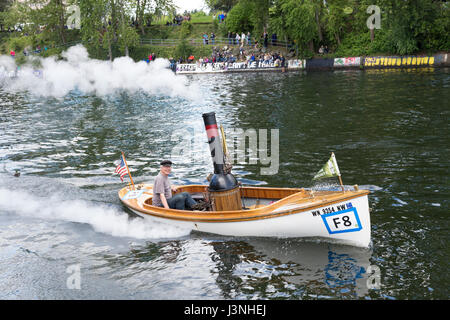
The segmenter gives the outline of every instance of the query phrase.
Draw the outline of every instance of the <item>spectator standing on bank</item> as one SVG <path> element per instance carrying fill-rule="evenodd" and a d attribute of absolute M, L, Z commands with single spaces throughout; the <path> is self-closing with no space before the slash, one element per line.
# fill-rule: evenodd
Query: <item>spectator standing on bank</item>
<path fill-rule="evenodd" d="M 236 33 L 236 38 L 235 36 L 236 42 L 236 44 L 239 45 L 240 38 L 239 33 Z"/>
<path fill-rule="evenodd" d="M 205 32 L 203 35 L 203 43 L 204 45 L 208 45 L 208 36 Z"/>
<path fill-rule="evenodd" d="M 268 44 L 268 33 L 264 31 L 263 35 L 264 43 L 264 48 L 267 48 Z"/>
<path fill-rule="evenodd" d="M 272 45 L 275 46 L 277 45 L 277 37 L 276 33 L 273 33 L 272 36 Z"/>
<path fill-rule="evenodd" d="M 249 31 L 247 34 L 247 44 L 250 45 L 251 45 L 251 35 Z"/>
<path fill-rule="evenodd" d="M 212 31 L 211 36 L 211 42 L 213 46 L 215 43 L 215 35 Z"/>
<path fill-rule="evenodd" d="M 242 32 L 241 38 L 241 42 L 243 46 L 245 44 L 246 36 L 244 32 Z"/>
<path fill-rule="evenodd" d="M 323 53 L 324 55 L 324 47 L 322 44 L 318 51 L 318 53 L 322 55 Z"/>

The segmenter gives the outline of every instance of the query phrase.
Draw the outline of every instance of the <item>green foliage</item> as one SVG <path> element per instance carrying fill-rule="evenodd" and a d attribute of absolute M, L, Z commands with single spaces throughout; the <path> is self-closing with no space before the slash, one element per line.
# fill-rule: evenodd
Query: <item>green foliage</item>
<path fill-rule="evenodd" d="M 193 28 L 192 23 L 188 21 L 183 21 L 181 25 L 181 29 L 180 32 L 181 34 L 181 38 L 184 39 L 188 37 L 192 32 Z"/>
<path fill-rule="evenodd" d="M 135 28 L 131 27 L 127 24 L 123 23 L 120 29 L 120 33 L 118 36 L 118 40 L 117 42 L 119 46 L 122 50 L 127 50 L 126 48 L 138 46 L 140 42 L 140 38 Z"/>
<path fill-rule="evenodd" d="M 202 11 L 199 11 L 199 12 L 191 14 L 191 23 L 212 23 L 213 19 L 211 15 L 205 15 L 207 14 Z"/>
<path fill-rule="evenodd" d="M 228 29 L 226 23 L 220 23 L 218 27 L 217 33 L 219 37 L 227 37 L 228 31 Z"/>
<path fill-rule="evenodd" d="M 254 26 L 252 23 L 252 15 L 255 9 L 254 3 L 247 1 L 241 1 L 233 7 L 227 15 L 226 24 L 228 31 L 235 32 L 244 32 L 253 31 Z"/>
<path fill-rule="evenodd" d="M 388 40 L 393 52 L 402 55 L 407 54 L 411 54 L 420 50 L 428 50 L 433 48 L 440 49 L 448 49 L 448 41 L 449 37 L 448 32 L 450 24 L 449 17 L 449 9 L 445 9 L 443 3 L 434 1 L 418 0 L 413 0 L 409 1 L 399 1 L 384 4 L 389 9 L 388 14 L 387 26 L 389 29 Z"/>
<path fill-rule="evenodd" d="M 147 45 L 141 45 L 141 46 L 130 49 L 130 57 L 134 59 L 135 61 L 146 60 L 151 53 L 155 53 L 157 57 L 173 58 L 178 60 L 182 56 L 184 60 L 191 55 L 194 55 L 196 58 L 201 57 L 206 57 L 210 56 L 212 52 L 211 47 L 205 46 L 200 46 L 196 47 L 188 46 L 190 48 L 179 48 L 179 46 L 168 47 Z"/>
<path fill-rule="evenodd" d="M 104 28 L 104 22 L 106 18 L 105 13 L 108 13 L 107 8 L 108 0 L 84 0 L 80 1 L 81 25 L 81 33 L 82 39 L 86 46 L 97 49 L 102 46 L 102 42 L 106 35 L 101 31 L 108 32 Z M 109 38 L 113 39 L 112 37 L 109 33 Z"/>
<path fill-rule="evenodd" d="M 25 47 L 46 46 L 50 49 L 40 55 L 59 54 L 65 47 L 60 45 L 81 39 L 92 57 L 101 58 L 121 56 L 128 53 L 134 58 L 144 59 L 149 54 L 147 46 L 140 44 L 139 32 L 143 38 L 174 39 L 201 39 L 201 34 L 214 32 L 220 37 L 226 37 L 228 32 L 251 32 L 255 40 L 265 30 L 270 34 L 276 33 L 280 40 L 293 41 L 297 46 L 299 55 L 306 58 L 314 56 L 321 44 L 327 45 L 331 51 L 329 56 L 354 56 L 390 54 L 408 55 L 423 52 L 450 51 L 450 4 L 441 1 L 423 0 L 325 0 L 205 0 L 209 7 L 217 10 L 216 15 L 224 11 L 228 12 L 225 23 L 220 23 L 210 15 L 200 12 L 193 13 L 191 22 L 183 22 L 182 26 L 165 26 L 163 17 L 168 17 L 175 12 L 172 0 L 23 0 L 10 2 L 10 7 L 3 7 L 5 1 L 0 2 L 0 21 L 6 28 L 21 25 L 24 31 L 0 34 L 0 51 L 7 54 L 12 48 L 20 54 Z M 175 47 L 155 47 L 151 50 L 159 56 L 187 57 L 191 54 L 205 56 L 210 54 L 211 47 L 191 47 L 186 40 Z M 64 29 L 67 6 L 74 3 L 81 8 L 81 31 Z M 369 5 L 377 5 L 381 10 L 381 28 L 371 33 L 366 23 L 370 15 L 367 11 Z M 140 26 L 136 28 L 128 23 L 136 16 Z M 159 19 L 162 25 L 147 26 L 147 23 Z"/>
<path fill-rule="evenodd" d="M 14 37 L 16 38 L 12 38 L 8 43 L 9 49 L 18 52 L 24 51 L 25 47 L 30 46 L 28 37 Z"/>
<path fill-rule="evenodd" d="M 353 8 L 349 4 L 347 0 L 334 0 L 328 2 L 328 11 L 326 16 L 327 20 L 325 25 L 328 38 L 333 44 L 337 45 L 341 45 L 341 39 L 344 34 L 344 30 L 348 24 L 348 18 L 353 12 Z"/>
<path fill-rule="evenodd" d="M 213 19 L 213 23 L 212 21 L 213 27 L 213 32 L 216 33 L 219 31 L 219 24 L 218 19 Z"/>
<path fill-rule="evenodd" d="M 226 12 L 230 11 L 233 6 L 237 4 L 239 0 L 205 0 L 205 2 L 210 9 L 213 10 L 226 11 Z"/>
<path fill-rule="evenodd" d="M 191 55 L 193 51 L 193 47 L 191 47 L 188 43 L 186 39 L 182 39 L 181 41 L 176 47 L 174 54 L 174 56 L 178 57 L 182 57 L 185 60 Z"/>
<path fill-rule="evenodd" d="M 317 26 L 315 18 L 315 4 L 313 0 L 278 0 L 276 3 L 276 8 L 273 10 L 271 15 L 273 20 L 271 25 L 274 31 L 281 35 L 285 35 L 296 42 L 298 44 L 301 55 L 306 56 L 310 56 L 313 48 L 311 48 L 311 43 L 318 38 Z"/>
<path fill-rule="evenodd" d="M 17 54 L 15 58 L 15 63 L 19 66 L 24 65 L 27 61 L 26 56 L 25 56 L 22 54 Z"/>
<path fill-rule="evenodd" d="M 267 26 L 269 22 L 269 8 L 270 0 L 241 0 L 230 10 L 225 21 L 228 31 L 235 32 L 250 32 L 253 34 L 261 34 Z"/>

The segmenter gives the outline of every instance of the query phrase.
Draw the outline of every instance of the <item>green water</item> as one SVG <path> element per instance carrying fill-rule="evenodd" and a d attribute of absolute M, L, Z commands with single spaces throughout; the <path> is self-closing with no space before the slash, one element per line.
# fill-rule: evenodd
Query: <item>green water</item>
<path fill-rule="evenodd" d="M 449 179 L 449 69 L 419 69 L 415 70 L 258 73 L 186 76 L 187 84 L 200 90 L 202 98 L 196 99 L 126 91 L 106 96 L 86 95 L 77 90 L 61 98 L 39 98 L 27 92 L 14 93 L 0 88 L 1 127 L 0 150 L 1 185 L 0 190 L 0 268 L 0 298 L 17 299 L 30 298 L 51 299 L 55 298 L 236 299 L 449 299 Z M 218 121 L 226 130 L 279 129 L 279 167 L 275 175 L 261 175 L 262 163 L 236 163 L 232 172 L 245 184 L 285 187 L 313 187 L 312 177 L 335 152 L 345 186 L 357 185 L 371 191 L 369 198 L 372 226 L 372 247 L 368 249 L 297 239 L 269 239 L 225 237 L 177 230 L 157 225 L 142 226 L 142 221 L 127 217 L 129 213 L 120 205 L 117 192 L 123 185 L 113 172 L 121 151 L 125 152 L 135 183 L 153 181 L 161 158 L 170 158 L 184 140 L 192 143 L 174 162 L 172 181 L 179 184 L 206 183 L 206 176 L 212 171 L 201 114 L 215 110 Z M 66 287 L 67 266 L 81 264 L 82 285 L 80 290 L 71 290 Z M 378 288 L 370 287 L 369 267 L 379 271 Z M 20 178 L 12 177 L 15 169 L 21 170 Z"/>

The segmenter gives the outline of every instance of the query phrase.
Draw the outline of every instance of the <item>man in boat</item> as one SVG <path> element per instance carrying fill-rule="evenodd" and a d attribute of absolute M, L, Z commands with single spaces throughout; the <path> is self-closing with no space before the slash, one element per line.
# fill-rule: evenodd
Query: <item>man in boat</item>
<path fill-rule="evenodd" d="M 163 207 L 167 209 L 171 209 L 186 210 L 186 209 L 193 210 L 198 208 L 197 202 L 193 200 L 190 194 L 186 192 L 179 193 L 172 197 L 172 192 L 175 192 L 177 188 L 176 186 L 172 186 L 168 177 L 171 172 L 172 166 L 172 162 L 169 160 L 165 160 L 160 163 L 160 172 L 155 179 L 153 187 L 153 205 L 156 206 Z"/>

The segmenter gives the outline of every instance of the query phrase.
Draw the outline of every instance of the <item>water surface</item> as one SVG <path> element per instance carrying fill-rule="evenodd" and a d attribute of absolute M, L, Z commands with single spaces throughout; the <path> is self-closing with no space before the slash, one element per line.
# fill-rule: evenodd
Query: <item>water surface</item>
<path fill-rule="evenodd" d="M 201 91 L 201 99 L 123 91 L 104 96 L 88 95 L 76 90 L 61 98 L 38 97 L 28 92 L 14 92 L 0 88 L 1 125 L 0 130 L 0 299 L 344 299 L 448 299 L 449 182 L 449 69 L 418 69 L 414 70 L 258 73 L 187 76 L 186 81 Z M 116 193 L 123 185 L 113 172 L 121 151 L 125 152 L 135 183 L 152 182 L 158 171 L 158 162 L 173 155 L 174 149 L 192 143 L 175 162 L 172 181 L 179 184 L 206 183 L 206 176 L 212 171 L 201 114 L 215 110 L 218 122 L 228 130 L 279 129 L 279 169 L 276 175 L 261 175 L 261 164 L 237 163 L 232 171 L 244 184 L 280 187 L 313 187 L 312 178 L 328 159 L 331 152 L 335 152 L 345 185 L 369 189 L 372 226 L 372 247 L 368 249 L 297 239 L 271 239 L 226 237 L 187 231 L 144 222 L 131 215 L 120 203 Z M 67 267 L 80 266 L 81 289 L 69 289 Z M 379 277 L 378 286 L 373 285 L 377 269 Z M 12 176 L 16 169 L 21 171 L 20 178 Z"/>

